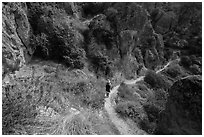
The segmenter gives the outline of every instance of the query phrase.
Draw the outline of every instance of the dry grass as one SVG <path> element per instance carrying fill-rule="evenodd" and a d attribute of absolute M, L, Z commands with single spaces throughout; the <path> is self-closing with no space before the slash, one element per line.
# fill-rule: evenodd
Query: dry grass
<path fill-rule="evenodd" d="M 46 72 L 48 72 L 43 78 L 37 75 L 39 72 L 38 67 L 42 70 L 43 66 L 39 66 L 34 70 L 29 78 L 14 78 L 13 83 L 14 86 L 6 86 L 6 92 L 4 87 L 3 90 L 3 94 L 2 98 L 3 102 L 2 113 L 2 130 L 3 134 L 49 134 L 80 135 L 87 134 L 85 135 L 98 134 L 117 134 L 117 130 L 114 127 L 109 119 L 104 114 L 103 110 L 105 89 L 104 88 L 105 84 L 102 79 L 97 81 L 94 77 L 87 77 L 90 79 L 85 78 L 85 76 L 80 74 L 82 72 L 71 72 L 61 68 L 62 67 L 57 68 L 60 70 L 57 74 L 52 72 L 49 74 L 48 70 L 56 70 L 52 68 L 55 66 L 46 66 Z M 77 113 L 70 111 L 72 107 L 76 108 L 78 111 Z M 48 67 L 52 67 L 51 69 Z"/>

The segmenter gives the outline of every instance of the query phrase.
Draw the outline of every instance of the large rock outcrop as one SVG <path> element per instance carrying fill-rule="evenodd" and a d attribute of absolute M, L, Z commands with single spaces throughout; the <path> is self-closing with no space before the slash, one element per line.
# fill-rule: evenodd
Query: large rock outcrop
<path fill-rule="evenodd" d="M 128 55 L 127 52 L 132 53 L 136 48 L 141 50 L 143 61 L 145 66 L 148 68 L 152 69 L 163 61 L 163 49 L 164 45 L 163 44 L 163 40 L 162 36 L 156 33 L 155 32 L 151 24 L 150 20 L 150 16 L 148 12 L 141 6 L 137 4 L 133 3 L 129 4 L 130 3 L 118 3 L 113 7 L 116 9 L 111 11 L 116 14 L 111 16 L 115 17 L 116 29 L 119 35 L 120 47 L 122 53 L 120 54 L 124 55 Z M 150 60 L 150 54 L 147 54 L 146 51 L 150 51 L 152 56 Z"/>
<path fill-rule="evenodd" d="M 99 52 L 111 59 L 116 61 L 120 63 L 121 68 L 125 69 L 124 73 L 126 78 L 128 79 L 132 76 L 136 76 L 138 73 L 141 66 L 145 68 L 154 69 L 157 65 L 162 64 L 164 59 L 163 56 L 163 50 L 164 46 L 163 39 L 162 35 L 155 33 L 150 21 L 150 16 L 148 12 L 143 7 L 138 4 L 134 3 L 115 3 L 103 12 L 105 14 L 100 14 L 92 18 L 89 27 L 90 28 L 89 33 L 89 38 L 90 43 L 99 43 L 97 44 L 89 44 L 88 49 L 94 49 L 94 54 Z"/>
<path fill-rule="evenodd" d="M 202 134 L 202 78 L 199 76 L 190 76 L 183 78 L 174 83 L 172 87 L 169 90 L 169 94 L 168 101 L 166 106 L 166 110 L 161 113 L 161 117 L 160 117 L 158 125 L 158 134 L 175 134 L 179 135 L 194 134 Z"/>
<path fill-rule="evenodd" d="M 24 3 L 3 3 L 2 6 L 2 52 L 3 70 L 2 72 L 4 77 L 7 73 L 12 72 L 19 69 L 22 65 L 26 63 L 26 62 L 29 58 L 29 53 L 31 56 L 32 52 L 30 51 L 32 51 L 29 47 L 30 26 L 27 18 L 26 11 L 26 4 Z"/>

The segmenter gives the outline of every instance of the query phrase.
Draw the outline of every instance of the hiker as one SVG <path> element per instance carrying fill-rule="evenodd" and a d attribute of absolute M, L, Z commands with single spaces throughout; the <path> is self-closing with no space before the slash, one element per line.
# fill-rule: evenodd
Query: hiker
<path fill-rule="evenodd" d="M 108 82 L 106 84 L 106 95 L 104 96 L 108 97 L 111 89 L 111 83 L 109 79 L 108 78 Z"/>

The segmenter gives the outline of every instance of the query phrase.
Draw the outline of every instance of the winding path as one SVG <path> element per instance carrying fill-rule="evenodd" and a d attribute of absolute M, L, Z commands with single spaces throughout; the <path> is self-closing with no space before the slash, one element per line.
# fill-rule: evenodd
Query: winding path
<path fill-rule="evenodd" d="M 120 134 L 125 135 L 133 135 L 135 134 L 140 135 L 147 134 L 144 131 L 138 128 L 137 129 L 136 131 L 131 129 L 129 126 L 123 119 L 119 118 L 113 106 L 115 105 L 114 99 L 116 98 L 118 90 L 116 89 L 118 89 L 120 85 L 116 85 L 118 86 L 114 87 L 110 93 L 108 98 L 107 99 L 106 97 L 105 108 L 108 113 L 111 120 L 117 128 L 119 130 Z"/>
<path fill-rule="evenodd" d="M 107 111 L 111 120 L 123 136 L 124 135 L 143 135 L 147 134 L 146 132 L 142 130 L 137 127 L 134 128 L 134 130 L 130 128 L 128 124 L 122 119 L 118 117 L 117 112 L 116 114 L 114 106 L 116 105 L 114 101 L 117 96 L 118 88 L 121 86 L 119 85 L 118 85 L 114 87 L 111 91 L 108 98 L 105 99 L 105 106 L 104 106 L 106 111 Z M 134 84 L 140 81 L 144 80 L 144 76 L 142 76 L 140 77 L 135 80 L 125 80 L 124 83 L 126 84 L 130 84 L 128 85 Z M 175 61 L 180 61 L 178 60 L 179 59 L 175 60 L 169 62 L 161 69 L 155 72 L 158 73 L 166 69 L 169 65 Z"/>

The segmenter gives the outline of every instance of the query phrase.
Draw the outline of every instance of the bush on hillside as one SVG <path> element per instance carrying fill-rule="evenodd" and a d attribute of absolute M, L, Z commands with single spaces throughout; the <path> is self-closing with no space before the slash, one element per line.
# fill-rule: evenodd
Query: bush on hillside
<path fill-rule="evenodd" d="M 70 88 L 70 91 L 75 95 L 79 95 L 85 93 L 83 94 L 87 94 L 88 91 L 86 90 L 88 90 L 87 83 L 83 82 L 80 82 L 75 84 L 74 83 L 73 87 Z"/>
<path fill-rule="evenodd" d="M 156 89 L 151 92 L 153 92 L 153 96 L 150 96 L 147 101 L 147 104 L 152 104 L 160 109 L 160 111 L 164 110 L 165 108 L 166 103 L 167 101 L 168 93 L 163 89 Z"/>
<path fill-rule="evenodd" d="M 181 74 L 182 74 L 182 71 L 179 65 L 173 65 L 175 66 L 171 66 L 167 68 L 166 72 L 170 77 L 175 78 Z"/>
<path fill-rule="evenodd" d="M 143 108 L 147 117 L 147 118 L 140 121 L 139 126 L 148 133 L 150 134 L 154 134 L 156 130 L 158 118 L 161 111 L 165 110 L 165 106 L 166 107 L 168 93 L 162 89 L 152 90 L 153 95 L 148 98 L 147 102 L 144 103 Z"/>
<path fill-rule="evenodd" d="M 89 52 L 90 55 L 89 56 L 92 64 L 93 64 L 95 72 L 98 73 L 100 71 L 104 74 L 102 75 L 109 76 L 111 75 L 111 63 L 112 65 L 111 61 L 109 61 L 108 57 L 101 54 L 96 54 L 98 55 L 94 54 L 90 54 Z"/>
<path fill-rule="evenodd" d="M 148 87 L 143 83 L 137 83 L 137 87 L 138 89 L 134 92 L 138 92 L 136 93 L 140 94 L 141 97 L 144 98 L 148 99 L 151 95 L 152 97 L 152 93 L 150 89 L 148 89 Z"/>
<path fill-rule="evenodd" d="M 179 61 L 180 65 L 182 65 L 184 67 L 189 68 L 192 64 L 191 59 L 187 56 L 182 56 L 180 59 L 180 63 Z"/>
<path fill-rule="evenodd" d="M 103 107 L 104 103 L 105 94 L 105 90 L 99 85 L 93 81 L 82 81 L 80 82 L 67 84 L 65 88 L 63 89 L 69 94 L 70 92 L 73 96 L 75 102 L 79 102 L 78 103 L 80 106 L 89 108 L 90 107 L 94 109 L 99 109 Z"/>
<path fill-rule="evenodd" d="M 119 97 L 124 100 L 133 101 L 138 102 L 142 102 L 142 100 L 140 100 L 140 96 L 138 94 L 134 94 L 136 91 L 138 93 L 136 89 L 135 91 L 135 89 L 130 87 L 127 85 L 123 83 L 122 83 L 118 89 L 118 97 Z M 146 92 L 145 90 L 144 92 Z"/>
<path fill-rule="evenodd" d="M 190 66 L 190 70 L 193 74 L 197 75 L 201 75 L 202 74 L 202 70 L 201 69 L 198 65 L 194 64 L 195 65 Z"/>
<path fill-rule="evenodd" d="M 128 98 L 132 97 L 133 93 L 131 92 L 130 91 L 130 90 L 126 84 L 125 83 L 121 83 L 119 88 L 118 89 L 118 96 L 124 99 L 130 99 Z"/>
<path fill-rule="evenodd" d="M 160 110 L 158 107 L 153 104 L 148 104 L 143 106 L 145 111 L 147 114 L 148 118 L 150 122 L 154 122 L 159 118 L 159 114 Z"/>
<path fill-rule="evenodd" d="M 144 78 L 144 81 L 149 84 L 152 88 L 161 88 L 166 89 L 170 86 L 169 85 L 165 80 L 164 77 L 160 74 L 158 74 L 152 70 L 148 70 Z"/>
<path fill-rule="evenodd" d="M 141 129 L 145 130 L 146 132 L 150 134 L 154 134 L 155 131 L 157 126 L 156 126 L 158 118 L 159 118 L 159 114 L 160 110 L 154 105 L 150 104 L 146 105 L 143 106 L 143 107 L 146 114 L 147 114 L 147 118 L 140 121 L 139 125 Z"/>
<path fill-rule="evenodd" d="M 98 2 L 82 2 L 84 3 L 79 3 L 77 4 L 81 7 L 83 14 L 84 17 L 93 17 L 93 16 L 104 12 L 104 10 L 108 7 L 106 6 L 110 3 Z"/>
<path fill-rule="evenodd" d="M 35 47 L 36 49 L 34 55 L 34 56 L 38 56 L 42 58 L 45 58 L 55 60 L 62 62 L 69 67 L 73 68 L 77 68 L 79 69 L 83 68 L 83 61 L 82 61 L 85 55 L 85 53 L 81 46 L 83 39 L 82 35 L 78 32 L 77 28 L 74 27 L 76 20 L 68 16 L 67 16 L 66 12 L 62 9 L 57 8 L 56 6 L 50 5 L 46 3 L 30 3 L 28 7 L 28 17 L 33 31 L 33 35 L 31 41 L 31 47 Z"/>
<path fill-rule="evenodd" d="M 136 122 L 137 123 L 141 120 L 145 118 L 144 111 L 142 107 L 141 108 L 141 104 L 133 101 L 125 101 L 127 102 L 122 102 L 118 104 L 117 105 L 115 109 L 116 111 L 121 117 L 130 118 Z"/>

